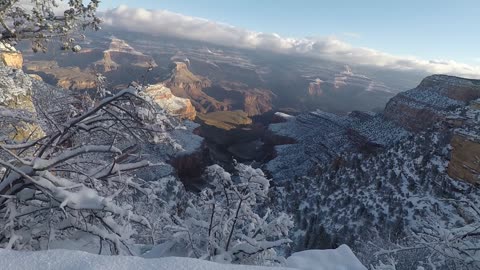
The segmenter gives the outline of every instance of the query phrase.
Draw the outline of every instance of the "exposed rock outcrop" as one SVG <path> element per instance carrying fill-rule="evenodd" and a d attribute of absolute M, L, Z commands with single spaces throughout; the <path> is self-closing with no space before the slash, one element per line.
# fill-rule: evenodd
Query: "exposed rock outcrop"
<path fill-rule="evenodd" d="M 310 96 L 318 96 L 316 97 L 322 96 L 323 92 L 322 87 L 321 87 L 323 82 L 321 79 L 317 78 L 314 82 L 310 82 L 309 85 L 308 92 Z"/>
<path fill-rule="evenodd" d="M 172 70 L 168 79 L 162 82 L 171 89 L 173 94 L 180 97 L 189 98 L 197 110 L 202 113 L 208 113 L 218 111 L 224 111 L 243 110 L 249 116 L 253 116 L 262 114 L 271 110 L 273 106 L 273 100 L 276 96 L 269 89 L 253 88 L 245 84 L 236 82 L 222 81 L 214 84 L 209 79 L 193 74 L 189 69 L 187 63 L 181 62 L 174 62 L 171 67 Z"/>
<path fill-rule="evenodd" d="M 144 90 L 144 93 L 150 96 L 160 107 L 164 109 L 171 114 L 178 116 L 185 119 L 194 120 L 196 116 L 196 111 L 189 99 L 177 97 L 172 94 L 171 90 L 162 84 L 156 84 L 148 87 Z"/>
<path fill-rule="evenodd" d="M 57 62 L 53 61 L 31 61 L 25 63 L 25 70 L 30 73 L 33 73 L 39 76 L 46 82 L 51 84 L 56 85 L 62 88 L 71 90 L 75 90 L 96 89 L 96 78 L 94 73 L 88 70 L 83 70 L 78 67 L 60 67 Z"/>
<path fill-rule="evenodd" d="M 244 125 L 248 125 L 252 124 L 252 119 L 248 117 L 246 112 L 239 110 L 234 111 L 214 112 L 204 114 L 199 114 L 199 119 L 207 125 L 216 127 L 223 130 L 229 130 L 240 127 Z"/>
<path fill-rule="evenodd" d="M 114 71 L 122 67 L 135 66 L 133 67 L 150 68 L 157 67 L 156 63 L 152 57 L 144 54 L 136 50 L 126 42 L 123 40 L 112 37 L 109 48 L 103 52 L 103 58 L 95 63 L 95 66 L 104 72 Z"/>
<path fill-rule="evenodd" d="M 462 134 L 455 134 L 452 139 L 451 144 L 452 148 L 451 159 L 449 163 L 448 170 L 448 174 L 453 178 L 462 180 L 470 182 L 476 184 L 480 184 L 480 142 L 472 137 L 467 136 Z"/>
<path fill-rule="evenodd" d="M 33 79 L 39 81 L 43 81 L 43 79 L 37 74 L 27 74 Z"/>
<path fill-rule="evenodd" d="M 7 51 L 0 51 L 0 61 L 1 65 L 14 68 L 17 69 L 21 69 L 23 65 L 23 56 L 20 52 L 12 51 L 13 52 Z"/>
<path fill-rule="evenodd" d="M 32 89 L 32 79 L 20 69 L 14 69 L 7 67 L 0 67 L 0 136 L 8 136 L 10 139 L 21 140 L 28 138 L 39 138 L 45 134 L 36 120 L 36 110 L 33 102 Z"/>
<path fill-rule="evenodd" d="M 450 161 L 441 166 L 448 166 L 448 173 L 451 178 L 480 184 L 480 81 L 442 75 L 435 75 L 425 78 L 416 88 L 399 94 L 389 101 L 383 114 L 375 114 L 367 112 L 353 112 L 346 116 L 341 116 L 319 111 L 294 117 L 290 116 L 283 116 L 285 122 L 270 125 L 270 129 L 275 135 L 286 136 L 295 139 L 295 145 L 282 145 L 276 147 L 277 157 L 267 164 L 267 168 L 279 179 L 298 176 L 319 164 L 328 164 L 341 154 L 346 152 L 361 153 L 370 153 L 380 147 L 389 149 L 396 142 L 404 140 L 408 137 L 422 137 L 423 131 L 435 132 L 446 138 L 443 143 L 450 144 L 452 148 Z M 294 167 L 299 169 L 290 169 Z"/>
<path fill-rule="evenodd" d="M 399 94 L 390 100 L 386 106 L 384 113 L 386 118 L 393 121 L 409 131 L 417 132 L 428 129 L 438 122 L 446 119 L 446 117 L 452 110 L 461 106 L 465 106 L 471 101 L 480 97 L 480 80 L 472 80 L 443 75 L 433 75 L 424 79 L 419 86 L 413 89 Z"/>
<path fill-rule="evenodd" d="M 197 111 L 204 113 L 215 111 L 221 111 L 228 110 L 228 107 L 203 92 L 203 88 L 207 88 L 212 85 L 211 81 L 205 78 L 193 74 L 188 68 L 186 63 L 180 62 L 174 62 L 171 66 L 171 72 L 169 78 L 163 82 L 167 87 L 171 89 L 172 93 L 176 96 L 190 99 L 195 107 Z"/>
<path fill-rule="evenodd" d="M 268 89 L 258 88 L 254 88 L 242 83 L 222 81 L 216 88 L 217 92 L 215 96 L 219 99 L 223 96 L 223 102 L 229 104 L 230 110 L 235 109 L 240 109 L 247 113 L 248 116 L 260 115 L 272 110 L 274 100 L 276 96 L 273 92 Z"/>
<path fill-rule="evenodd" d="M 450 177 L 476 184 L 480 184 L 480 105 L 480 98 L 471 102 L 469 106 L 455 111 L 447 120 L 450 126 L 454 129 L 454 133 L 450 143 L 451 147 L 452 147 L 451 156 L 448 167 L 448 173 Z"/>

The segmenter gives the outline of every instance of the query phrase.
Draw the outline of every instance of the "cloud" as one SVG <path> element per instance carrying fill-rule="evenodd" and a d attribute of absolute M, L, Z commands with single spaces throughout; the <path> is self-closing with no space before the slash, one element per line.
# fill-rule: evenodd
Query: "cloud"
<path fill-rule="evenodd" d="M 258 49 L 287 54 L 295 54 L 332 60 L 352 64 L 373 66 L 398 70 L 417 70 L 432 73 L 441 73 L 473 78 L 480 78 L 480 67 L 465 64 L 450 60 L 425 60 L 410 56 L 398 56 L 365 47 L 355 47 L 335 37 L 313 38 L 296 39 L 283 37 L 273 33 L 264 33 L 251 31 L 226 24 L 180 14 L 164 10 L 149 10 L 138 8 L 133 8 L 124 5 L 104 12 L 103 17 L 105 24 L 131 31 L 147 33 L 168 35 L 180 38 L 207 42 L 220 45 L 249 49 Z"/>

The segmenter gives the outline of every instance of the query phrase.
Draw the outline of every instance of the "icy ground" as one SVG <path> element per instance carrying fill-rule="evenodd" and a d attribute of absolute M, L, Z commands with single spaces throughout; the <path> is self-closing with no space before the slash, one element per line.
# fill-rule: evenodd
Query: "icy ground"
<path fill-rule="evenodd" d="M 355 256 L 348 246 L 343 245 L 334 250 L 311 250 L 295 253 L 287 259 L 287 268 L 283 267 L 264 267 L 240 265 L 227 265 L 201 260 L 188 258 L 172 257 L 149 259 L 131 256 L 107 256 L 97 255 L 80 251 L 62 250 L 54 250 L 31 252 L 24 252 L 0 249 L 0 268 L 11 270 L 35 270 L 39 269 L 46 270 L 123 270 L 131 269 L 140 270 L 168 270 L 172 269 L 179 270 L 280 270 L 284 269 L 311 270 L 367 270 Z"/>

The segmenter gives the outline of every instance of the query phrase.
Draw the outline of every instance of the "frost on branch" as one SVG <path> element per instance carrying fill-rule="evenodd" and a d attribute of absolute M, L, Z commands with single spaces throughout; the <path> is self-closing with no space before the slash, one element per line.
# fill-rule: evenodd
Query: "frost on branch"
<path fill-rule="evenodd" d="M 7 248 L 35 250 L 50 248 L 51 244 L 74 238 L 80 233 L 89 235 L 97 241 L 98 252 L 105 254 L 135 254 L 131 243 L 155 244 L 156 238 L 151 229 L 160 228 L 168 219 L 164 209 L 172 206 L 167 202 L 163 201 L 159 195 L 163 192 L 167 185 L 171 185 L 171 179 L 163 179 L 156 181 L 145 181 L 136 176 L 135 171 L 153 165 L 144 159 L 140 150 L 142 144 L 163 142 L 158 138 L 167 138 L 166 132 L 173 125 L 134 89 L 127 89 L 109 96 L 93 105 L 72 102 L 72 97 L 42 93 L 36 95 L 39 110 L 43 116 L 42 126 L 46 129 L 47 135 L 37 140 L 15 141 L 4 139 L 0 144 L 0 247 Z M 51 102 L 57 98 L 67 102 Z"/>
<path fill-rule="evenodd" d="M 13 48 L 20 40 L 31 40 L 33 51 L 46 51 L 48 41 L 52 39 L 60 39 L 62 42 L 62 48 L 77 51 L 81 49 L 76 43 L 76 41 L 71 34 L 76 30 L 84 30 L 88 28 L 95 30 L 99 29 L 100 19 L 95 15 L 100 2 L 99 0 L 81 1 L 83 0 L 2 0 L 0 3 L 0 43 L 5 48 Z"/>
<path fill-rule="evenodd" d="M 242 164 L 236 164 L 235 173 L 230 174 L 216 164 L 207 168 L 205 175 L 211 185 L 199 194 L 191 194 L 184 212 L 174 218 L 175 224 L 167 228 L 172 232 L 170 241 L 175 242 L 177 248 L 188 250 L 188 256 L 218 261 L 248 264 L 282 264 L 285 260 L 277 254 L 276 249 L 289 243 L 288 235 L 289 229 L 293 227 L 293 223 L 290 217 L 284 213 L 273 213 L 265 204 L 269 188 L 269 182 L 261 170 Z"/>
<path fill-rule="evenodd" d="M 450 199 L 445 201 L 451 202 L 457 208 L 463 207 L 465 217 L 469 219 L 469 223 L 465 225 L 448 227 L 443 226 L 437 223 L 432 223 L 424 227 L 421 231 L 415 232 L 405 240 L 405 244 L 400 245 L 387 249 L 378 247 L 376 254 L 379 258 L 388 256 L 389 265 L 385 265 L 382 261 L 375 269 L 395 269 L 396 262 L 394 257 L 405 259 L 405 254 L 425 254 L 426 260 L 420 260 L 410 259 L 418 269 L 445 269 L 442 267 L 452 267 L 448 269 L 480 269 L 480 210 L 476 205 L 469 201 L 457 199 Z"/>

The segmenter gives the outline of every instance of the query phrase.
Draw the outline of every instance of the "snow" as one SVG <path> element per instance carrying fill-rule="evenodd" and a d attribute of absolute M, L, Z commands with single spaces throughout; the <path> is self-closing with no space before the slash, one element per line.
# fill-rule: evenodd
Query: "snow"
<path fill-rule="evenodd" d="M 347 245 L 343 245 L 333 250 L 308 250 L 295 253 L 287 259 L 287 267 L 305 270 L 367 270 L 355 256 L 351 250 Z"/>
<path fill-rule="evenodd" d="M 355 256 L 348 246 L 343 245 L 334 250 L 311 250 L 295 253 L 291 257 L 287 259 L 287 268 L 283 267 L 267 267 L 227 264 L 221 264 L 197 259 L 176 257 L 154 258 L 146 258 L 131 256 L 108 256 L 91 254 L 82 251 L 62 250 L 64 249 L 30 252 L 0 249 L 0 265 L 2 269 L 17 270 L 34 270 L 38 269 L 49 270 L 121 270 L 125 269 L 146 270 L 168 270 L 172 269 L 183 270 L 286 270 L 367 270 Z"/>
<path fill-rule="evenodd" d="M 155 84 L 150 86 L 144 91 L 153 96 L 156 103 L 162 108 L 175 115 L 182 111 L 185 111 L 188 106 L 190 102 L 188 99 L 174 96 L 169 88 L 162 84 Z"/>
<path fill-rule="evenodd" d="M 281 118 L 287 121 L 294 120 L 295 118 L 294 116 L 284 113 L 280 112 L 276 112 L 275 115 L 276 116 Z"/>
<path fill-rule="evenodd" d="M 2 269 L 17 270 L 35 270 L 39 269 L 48 270 L 125 270 L 169 270 L 173 269 L 180 270 L 259 270 L 263 269 L 280 270 L 288 268 L 274 268 L 220 264 L 196 259 L 187 258 L 171 257 L 155 259 L 147 259 L 139 257 L 127 256 L 110 256 L 96 255 L 80 251 L 55 250 L 32 252 L 22 252 L 6 250 L 0 250 L 0 263 Z"/>

